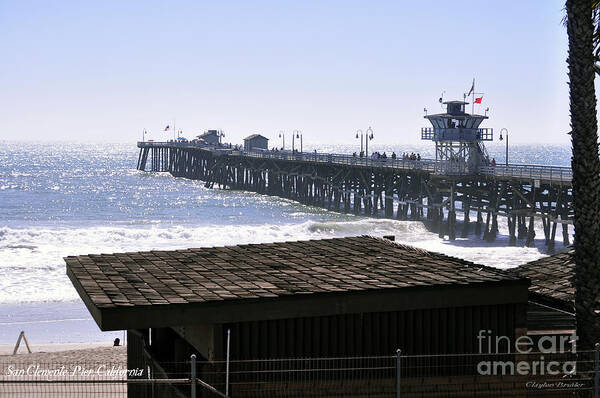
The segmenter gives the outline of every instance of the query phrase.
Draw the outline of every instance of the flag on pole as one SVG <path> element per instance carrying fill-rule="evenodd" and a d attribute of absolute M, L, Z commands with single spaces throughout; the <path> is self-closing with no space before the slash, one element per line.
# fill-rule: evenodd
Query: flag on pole
<path fill-rule="evenodd" d="M 164 130 L 165 131 L 167 131 L 171 128 L 169 127 L 171 126 L 167 125 Z"/>
<path fill-rule="evenodd" d="M 472 87 L 470 89 L 467 95 L 465 96 L 468 96 L 472 94 L 474 90 L 474 78 L 473 80 Z"/>
<path fill-rule="evenodd" d="M 481 97 L 479 97 L 475 99 L 474 103 L 479 104 L 483 103 L 482 102 L 482 100 L 483 96 Z"/>

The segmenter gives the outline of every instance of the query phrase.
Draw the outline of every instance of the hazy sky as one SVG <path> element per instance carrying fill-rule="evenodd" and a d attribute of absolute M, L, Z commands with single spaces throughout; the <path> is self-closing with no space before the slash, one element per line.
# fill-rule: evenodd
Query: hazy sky
<path fill-rule="evenodd" d="M 423 108 L 439 112 L 438 98 L 444 89 L 446 99 L 461 98 L 475 76 L 477 91 L 485 93 L 480 111 L 490 106 L 490 119 L 482 126 L 510 129 L 512 142 L 570 142 L 566 133 L 569 129 L 566 32 L 561 23 L 564 2 L 552 0 L 524 1 L 270 1 L 38 1 L 0 0 L 0 48 L 4 57 L 0 67 L 0 139 L 123 141 L 136 141 L 145 127 L 154 139 L 173 137 L 161 130 L 174 121 L 187 138 L 209 128 L 222 128 L 230 141 L 240 142 L 243 137 L 256 131 L 274 139 L 280 130 L 302 129 L 305 142 L 350 143 L 357 128 L 373 127 L 378 142 L 419 142 L 421 127 L 429 125 L 423 118 Z"/>

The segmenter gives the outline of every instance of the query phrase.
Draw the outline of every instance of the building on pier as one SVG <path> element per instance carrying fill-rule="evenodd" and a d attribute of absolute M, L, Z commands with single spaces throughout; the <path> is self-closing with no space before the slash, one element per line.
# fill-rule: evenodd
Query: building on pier
<path fill-rule="evenodd" d="M 244 151 L 261 150 L 268 150 L 268 143 L 269 139 L 259 134 L 252 134 L 244 139 Z"/>
<path fill-rule="evenodd" d="M 439 161 L 438 168 L 439 173 L 450 175 L 455 174 L 468 174 L 477 173 L 481 165 L 489 165 L 489 159 L 483 141 L 493 141 L 493 128 L 479 128 L 480 124 L 489 117 L 482 115 L 465 113 L 465 106 L 469 103 L 462 101 L 448 101 L 443 103 L 446 107 L 445 113 L 427 115 L 423 116 L 431 123 L 432 127 L 425 127 L 421 129 L 421 139 L 434 141 L 436 146 L 436 161 Z"/>
<path fill-rule="evenodd" d="M 198 136 L 198 139 L 208 145 L 215 146 L 219 145 L 221 141 L 221 139 L 223 135 L 222 131 L 216 130 L 208 130 L 202 134 Z"/>

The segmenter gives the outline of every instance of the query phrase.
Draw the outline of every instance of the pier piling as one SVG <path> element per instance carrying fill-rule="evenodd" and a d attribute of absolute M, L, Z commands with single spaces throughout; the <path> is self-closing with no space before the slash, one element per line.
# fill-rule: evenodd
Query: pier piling
<path fill-rule="evenodd" d="M 570 178 L 556 180 L 554 176 L 545 179 L 543 170 L 534 169 L 540 178 L 532 178 L 533 172 L 519 169 L 516 175 L 499 170 L 483 173 L 456 174 L 440 172 L 435 161 L 389 160 L 384 162 L 348 156 L 283 152 L 254 152 L 220 151 L 192 144 L 141 142 L 136 167 L 143 172 L 148 168 L 154 172 L 168 172 L 174 176 L 205 181 L 205 187 L 242 190 L 286 198 L 305 204 L 357 215 L 404 220 L 421 220 L 442 238 L 457 239 L 457 216 L 462 214 L 461 238 L 467 238 L 470 233 L 492 243 L 499 232 L 499 216 L 506 220 L 509 235 L 508 244 L 513 245 L 524 239 L 527 246 L 534 246 L 536 217 L 541 219 L 546 244 L 550 250 L 554 248 L 558 224 L 562 224 L 562 240 L 569 245 L 569 224 L 572 224 L 572 200 Z M 474 228 L 470 228 L 472 213 L 475 217 Z"/>

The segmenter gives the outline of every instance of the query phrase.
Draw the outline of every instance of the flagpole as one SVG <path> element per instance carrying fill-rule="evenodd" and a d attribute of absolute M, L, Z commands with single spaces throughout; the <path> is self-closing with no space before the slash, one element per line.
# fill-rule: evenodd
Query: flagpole
<path fill-rule="evenodd" d="M 473 78 L 473 82 L 472 89 L 473 87 L 472 98 L 472 114 L 474 114 L 474 103 L 475 87 L 475 78 Z"/>

